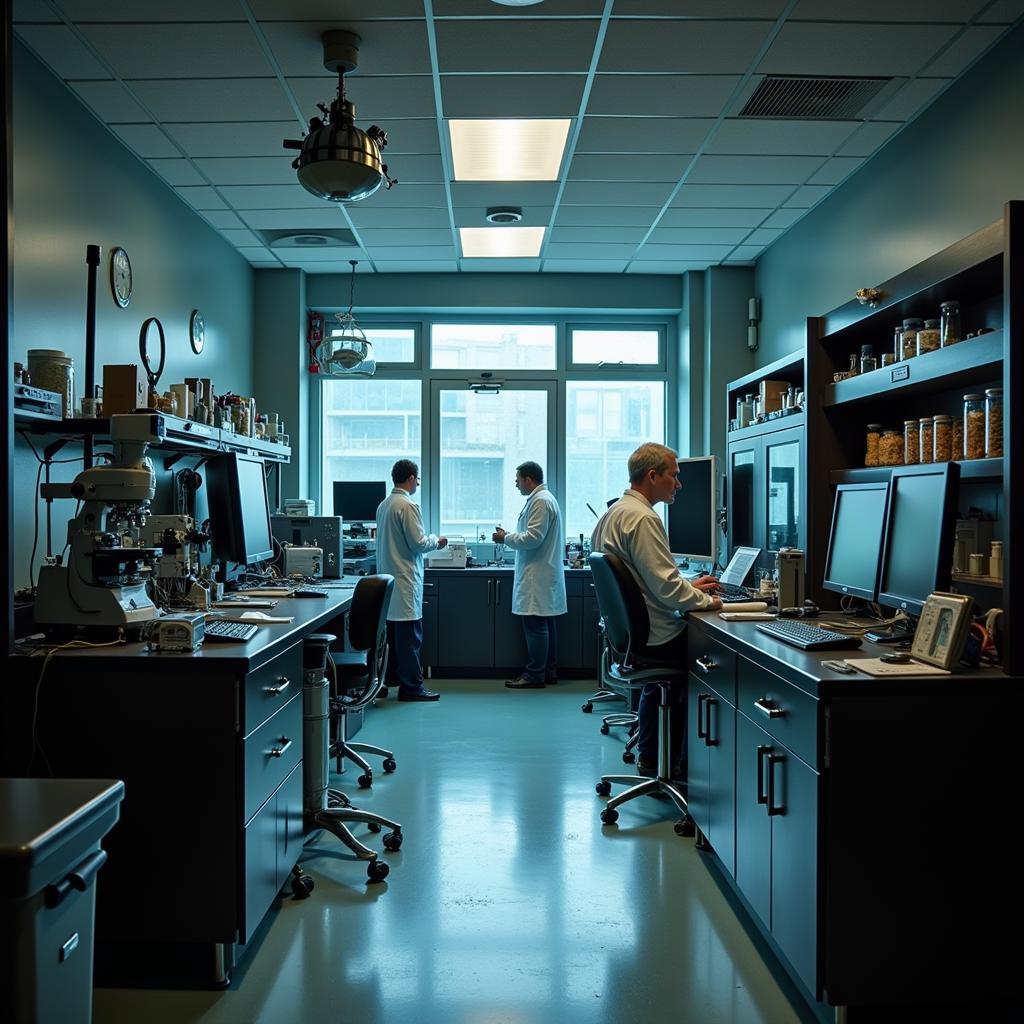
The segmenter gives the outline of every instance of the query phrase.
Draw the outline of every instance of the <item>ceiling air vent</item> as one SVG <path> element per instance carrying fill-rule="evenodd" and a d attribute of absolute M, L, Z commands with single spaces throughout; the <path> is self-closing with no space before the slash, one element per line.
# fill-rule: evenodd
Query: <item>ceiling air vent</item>
<path fill-rule="evenodd" d="M 357 247 L 355 236 L 349 229 L 330 229 L 300 230 L 262 230 L 256 232 L 265 244 L 275 249 L 327 247 Z"/>
<path fill-rule="evenodd" d="M 856 77 L 836 78 L 765 76 L 737 116 L 748 118 L 776 119 L 852 120 L 858 118 L 868 104 L 890 80 L 889 78 L 866 78 Z"/>

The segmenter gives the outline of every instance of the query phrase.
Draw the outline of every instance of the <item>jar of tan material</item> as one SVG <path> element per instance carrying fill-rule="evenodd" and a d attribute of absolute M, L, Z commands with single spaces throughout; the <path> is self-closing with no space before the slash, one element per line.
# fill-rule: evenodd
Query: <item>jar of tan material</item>
<path fill-rule="evenodd" d="M 919 449 L 920 441 L 918 419 L 905 420 L 904 427 L 904 443 L 903 464 L 908 465 L 917 465 L 919 460 Z"/>
<path fill-rule="evenodd" d="M 59 393 L 62 401 L 62 416 L 66 418 L 75 416 L 75 399 L 73 359 L 62 350 L 30 349 L 27 353 L 27 366 L 32 385 L 42 389 Z"/>
<path fill-rule="evenodd" d="M 985 439 L 986 458 L 999 457 L 1003 455 L 1003 388 L 992 388 L 986 390 L 985 395 L 986 424 Z"/>
<path fill-rule="evenodd" d="M 922 417 L 919 421 L 919 436 L 920 440 L 919 449 L 919 462 L 922 464 L 931 464 L 933 456 L 933 421 L 931 417 Z"/>
<path fill-rule="evenodd" d="M 866 443 L 866 450 L 864 464 L 867 467 L 877 467 L 879 464 L 879 444 L 882 433 L 882 426 L 878 424 L 867 424 Z"/>
<path fill-rule="evenodd" d="M 978 394 L 968 394 L 964 396 L 963 421 L 964 447 L 964 457 L 968 460 L 985 458 L 985 409 L 983 396 Z"/>
<path fill-rule="evenodd" d="M 937 463 L 948 462 L 952 460 L 952 435 L 953 417 L 944 414 L 933 416 L 933 462 Z"/>
<path fill-rule="evenodd" d="M 904 443 L 903 436 L 897 430 L 884 430 L 879 442 L 879 466 L 896 466 L 901 465 L 904 451 Z"/>
<path fill-rule="evenodd" d="M 940 336 L 940 321 L 936 319 L 924 320 L 924 325 L 917 333 L 917 356 L 937 350 L 941 347 Z"/>
<path fill-rule="evenodd" d="M 964 459 L 964 446 L 963 421 L 961 417 L 954 417 L 952 425 L 952 459 L 956 462 Z"/>
<path fill-rule="evenodd" d="M 922 320 L 918 318 L 909 318 L 902 321 L 902 333 L 903 359 L 909 359 L 917 355 L 917 332 L 922 326 Z"/>
<path fill-rule="evenodd" d="M 940 333 L 942 348 L 961 342 L 962 337 L 960 303 L 954 300 L 949 300 L 940 305 L 941 318 Z"/>

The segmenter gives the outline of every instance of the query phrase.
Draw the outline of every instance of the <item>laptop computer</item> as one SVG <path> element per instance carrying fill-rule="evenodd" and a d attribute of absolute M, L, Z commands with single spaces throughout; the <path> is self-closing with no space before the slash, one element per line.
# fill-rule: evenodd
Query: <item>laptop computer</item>
<path fill-rule="evenodd" d="M 739 546 L 735 551 L 727 566 L 719 575 L 720 589 L 719 596 L 724 601 L 736 602 L 753 600 L 747 592 L 742 589 L 742 585 L 756 562 L 761 552 L 760 548 Z"/>

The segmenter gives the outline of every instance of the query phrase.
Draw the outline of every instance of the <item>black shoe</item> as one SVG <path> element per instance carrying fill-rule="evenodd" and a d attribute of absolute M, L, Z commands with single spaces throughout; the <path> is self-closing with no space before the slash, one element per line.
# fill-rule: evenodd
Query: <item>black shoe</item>
<path fill-rule="evenodd" d="M 515 689 L 539 689 L 545 687 L 545 682 L 535 681 L 527 679 L 522 676 L 518 676 L 505 682 L 505 687 Z"/>
<path fill-rule="evenodd" d="M 424 688 L 417 691 L 410 691 L 400 690 L 397 696 L 397 700 L 405 702 L 421 702 L 438 701 L 442 695 L 438 692 Z"/>

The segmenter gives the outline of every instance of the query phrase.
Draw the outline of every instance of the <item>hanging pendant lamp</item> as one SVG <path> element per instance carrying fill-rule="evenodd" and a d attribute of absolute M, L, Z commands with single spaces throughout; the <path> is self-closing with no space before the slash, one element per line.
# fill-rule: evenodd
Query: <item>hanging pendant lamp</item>
<path fill-rule="evenodd" d="M 350 288 L 350 303 L 347 312 L 336 314 L 337 324 L 318 348 L 317 359 L 324 373 L 372 377 L 376 368 L 372 344 L 367 338 L 353 315 L 355 278 L 358 261 L 350 260 L 351 269 Z"/>

